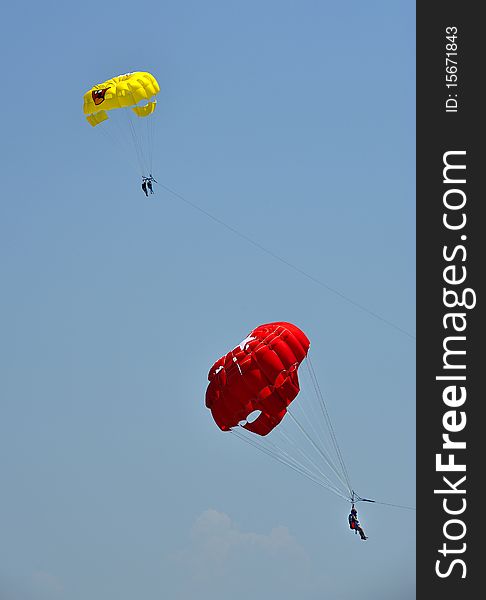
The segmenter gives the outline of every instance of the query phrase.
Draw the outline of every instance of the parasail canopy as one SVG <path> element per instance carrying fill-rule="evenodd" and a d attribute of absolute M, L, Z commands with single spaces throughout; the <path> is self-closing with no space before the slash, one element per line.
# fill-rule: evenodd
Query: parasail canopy
<path fill-rule="evenodd" d="M 276 461 L 285 465 L 321 486 L 349 501 L 358 501 L 349 480 L 347 469 L 336 438 L 327 407 L 308 354 L 310 342 L 305 333 L 296 325 L 286 322 L 273 322 L 256 327 L 239 345 L 215 362 L 208 374 L 209 384 L 206 391 L 206 404 L 220 429 L 231 433 Z M 305 358 L 313 395 L 300 396 L 299 368 Z"/>
<path fill-rule="evenodd" d="M 307 354 L 310 343 L 303 331 L 293 324 L 285 322 L 275 322 L 258 326 L 236 347 L 216 362 L 209 371 L 209 383 L 206 394 L 206 406 L 211 410 L 214 420 L 223 431 L 227 431 L 239 424 L 249 431 L 264 436 L 280 423 L 287 412 L 287 408 L 299 392 L 298 367 Z M 256 411 L 258 415 L 253 421 L 247 421 L 248 417 Z"/>
<path fill-rule="evenodd" d="M 138 71 L 117 76 L 95 85 L 84 94 L 83 101 L 83 111 L 89 124 L 108 138 L 110 142 L 131 166 L 135 168 L 144 181 L 156 182 L 152 175 L 155 128 L 154 112 L 157 105 L 157 95 L 160 91 L 159 83 L 151 73 L 143 71 Z"/>
<path fill-rule="evenodd" d="M 121 108 L 130 108 L 138 117 L 146 117 L 154 112 L 156 105 L 155 96 L 160 92 L 160 87 L 154 76 L 147 72 L 140 71 L 117 76 L 94 86 L 84 94 L 84 101 L 83 110 L 89 123 L 94 127 L 108 118 L 108 111 Z"/>

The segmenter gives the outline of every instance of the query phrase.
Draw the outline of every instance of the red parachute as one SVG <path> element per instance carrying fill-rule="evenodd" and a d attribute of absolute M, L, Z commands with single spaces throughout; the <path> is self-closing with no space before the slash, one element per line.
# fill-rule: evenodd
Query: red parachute
<path fill-rule="evenodd" d="M 280 423 L 286 413 L 286 409 L 299 393 L 299 384 L 297 370 L 301 362 L 307 355 L 310 343 L 305 334 L 295 325 L 285 322 L 275 322 L 258 326 L 235 348 L 216 362 L 208 373 L 209 384 L 206 393 L 206 405 L 211 411 L 216 424 L 225 432 L 239 425 L 252 432 L 264 436 Z M 251 422 L 247 421 L 248 416 L 259 410 L 259 416 Z"/>

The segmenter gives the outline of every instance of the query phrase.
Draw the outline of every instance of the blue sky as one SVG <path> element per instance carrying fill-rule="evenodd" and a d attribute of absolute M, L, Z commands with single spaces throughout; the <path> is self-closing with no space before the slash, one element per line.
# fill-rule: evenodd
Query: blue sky
<path fill-rule="evenodd" d="M 218 430 L 204 404 L 208 368 L 259 324 L 280 319 L 297 323 L 312 341 L 312 358 L 354 486 L 363 495 L 398 504 L 415 506 L 415 17 L 413 4 L 404 1 L 348 2 L 145 2 L 143 6 L 109 1 L 60 6 L 55 2 L 10 4 L 4 11 L 1 45 L 7 61 L 1 146 L 2 188 L 0 211 L 0 467 L 3 479 L 0 518 L 0 596 L 13 600 L 243 599 L 286 598 L 349 600 L 411 599 L 415 594 L 415 513 L 380 505 L 360 505 L 360 517 L 370 539 L 363 543 L 347 529 L 347 503 Z M 141 194 L 139 178 L 108 141 L 84 121 L 81 96 L 94 84 L 135 69 L 151 71 L 162 84 L 157 111 L 154 174 L 161 185 L 150 199 Z M 282 259 L 276 259 L 182 200 L 187 200 Z M 306 272 L 320 285 L 283 262 Z"/>

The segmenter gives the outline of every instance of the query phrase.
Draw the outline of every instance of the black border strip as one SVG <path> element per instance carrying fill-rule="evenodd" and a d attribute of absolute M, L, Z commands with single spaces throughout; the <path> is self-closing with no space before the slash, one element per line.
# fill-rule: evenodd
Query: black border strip
<path fill-rule="evenodd" d="M 483 104 L 479 90 L 484 69 L 483 26 L 479 15 L 480 3 L 440 1 L 417 4 L 417 598 L 422 599 L 439 598 L 443 600 L 476 598 L 482 588 L 479 580 L 481 553 L 478 541 L 483 529 L 479 487 L 484 469 L 480 455 L 486 455 L 480 444 L 479 426 L 484 422 L 480 409 L 482 401 L 481 376 L 486 353 L 482 347 L 482 289 L 485 271 L 482 261 L 486 254 L 482 242 L 486 234 L 481 217 L 485 193 L 479 186 L 486 167 L 482 165 L 483 152 L 479 142 L 486 129 Z M 466 301 L 472 308 L 444 306 L 444 287 Z M 444 465 L 453 460 L 456 465 L 464 465 L 465 471 L 437 471 L 436 454 Z M 466 443 L 466 448 L 443 449 L 445 433 L 452 441 Z M 457 67 L 457 86 L 446 86 L 454 81 L 454 59 Z M 444 172 L 444 161 L 466 169 L 452 167 Z M 436 378 L 462 376 L 466 379 L 447 380 Z M 454 294 L 448 293 L 447 302 L 454 304 Z M 462 317 L 445 317 L 449 313 L 462 313 Z M 467 394 L 461 405 L 462 393 Z"/>

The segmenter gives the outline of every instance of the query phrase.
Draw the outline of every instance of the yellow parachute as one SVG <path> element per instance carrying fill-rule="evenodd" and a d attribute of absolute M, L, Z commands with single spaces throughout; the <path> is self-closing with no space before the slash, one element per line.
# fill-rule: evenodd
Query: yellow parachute
<path fill-rule="evenodd" d="M 89 124 L 98 131 L 102 132 L 129 161 L 133 166 L 138 167 L 138 171 L 144 182 L 156 182 L 152 175 L 152 160 L 155 128 L 154 123 L 154 113 L 157 103 L 156 95 L 160 92 L 159 84 L 154 76 L 147 72 L 139 71 L 117 76 L 102 83 L 95 85 L 84 94 L 83 101 L 83 111 Z"/>
<path fill-rule="evenodd" d="M 89 123 L 94 127 L 108 118 L 107 111 L 119 108 L 130 108 L 138 117 L 146 117 L 154 112 L 156 105 L 155 95 L 160 92 L 160 87 L 154 76 L 147 72 L 134 72 L 118 76 L 96 85 L 84 94 L 84 103 L 83 110 Z"/>

